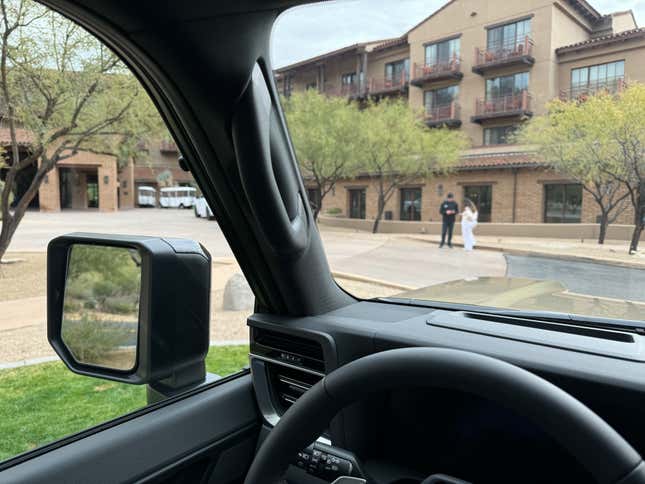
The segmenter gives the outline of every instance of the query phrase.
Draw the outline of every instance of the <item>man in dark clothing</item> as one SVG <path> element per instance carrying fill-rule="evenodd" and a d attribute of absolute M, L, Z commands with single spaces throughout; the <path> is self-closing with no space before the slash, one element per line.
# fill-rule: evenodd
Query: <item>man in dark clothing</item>
<path fill-rule="evenodd" d="M 442 248 L 446 241 L 446 234 L 447 236 L 447 242 L 449 247 L 452 248 L 452 238 L 456 215 L 458 212 L 458 205 L 454 200 L 453 193 L 448 193 L 446 199 L 442 203 L 439 211 L 442 216 L 442 230 L 440 248 Z"/>

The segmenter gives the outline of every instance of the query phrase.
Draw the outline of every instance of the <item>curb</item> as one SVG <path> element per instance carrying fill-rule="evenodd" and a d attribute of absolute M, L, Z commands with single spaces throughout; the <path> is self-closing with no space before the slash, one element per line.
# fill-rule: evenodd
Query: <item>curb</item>
<path fill-rule="evenodd" d="M 7 363 L 0 363 L 0 370 L 12 369 L 57 361 L 61 361 L 58 356 L 48 356 L 42 357 L 21 360 Z M 246 339 L 247 340 L 232 340 L 210 341 L 209 346 L 212 347 L 235 346 L 248 345 L 250 340 Z"/>
<path fill-rule="evenodd" d="M 606 265 L 625 268 L 645 270 L 645 263 L 623 261 L 611 259 L 577 255 L 539 251 L 524 249 L 509 248 L 497 246 L 477 245 L 475 249 L 499 252 L 511 255 L 548 258 L 552 259 L 568 261 L 593 263 Z M 432 244 L 439 245 L 439 241 L 418 238 L 413 236 L 403 236 L 402 238 L 410 240 Z M 453 243 L 453 246 L 459 247 L 463 247 L 463 243 Z"/>
<path fill-rule="evenodd" d="M 378 285 L 395 289 L 399 289 L 403 291 L 409 291 L 418 289 L 418 287 L 410 286 L 391 282 L 359 275 L 355 274 L 336 271 L 331 271 L 332 275 L 335 277 L 359 282 L 363 282 Z"/>
<path fill-rule="evenodd" d="M 45 356 L 47 357 L 42 357 L 20 360 L 15 362 L 5 363 L 0 363 L 0 370 L 11 369 L 51 362 L 59 361 L 59 356 Z"/>

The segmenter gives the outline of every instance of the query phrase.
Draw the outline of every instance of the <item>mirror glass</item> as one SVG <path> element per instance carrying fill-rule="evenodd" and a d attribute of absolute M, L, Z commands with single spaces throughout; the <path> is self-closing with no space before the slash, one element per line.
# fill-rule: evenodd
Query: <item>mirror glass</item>
<path fill-rule="evenodd" d="M 70 248 L 65 288 L 62 325 L 62 340 L 74 358 L 79 363 L 119 370 L 132 370 L 136 362 L 140 291 L 141 287 L 141 257 L 137 249 L 122 247 L 76 244 Z"/>

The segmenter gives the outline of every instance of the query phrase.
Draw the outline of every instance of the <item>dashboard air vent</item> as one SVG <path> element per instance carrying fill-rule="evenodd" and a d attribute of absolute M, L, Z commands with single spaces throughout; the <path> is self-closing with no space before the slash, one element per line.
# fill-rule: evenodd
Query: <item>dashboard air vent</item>
<path fill-rule="evenodd" d="M 283 414 L 294 402 L 323 377 L 285 366 L 273 364 L 268 366 L 269 378 L 274 400 L 279 414 Z"/>
<path fill-rule="evenodd" d="M 252 328 L 251 349 L 251 353 L 257 356 L 267 358 L 293 366 L 298 367 L 318 373 L 324 373 L 325 369 L 324 359 L 322 346 L 318 342 L 305 338 L 284 333 L 258 328 Z"/>

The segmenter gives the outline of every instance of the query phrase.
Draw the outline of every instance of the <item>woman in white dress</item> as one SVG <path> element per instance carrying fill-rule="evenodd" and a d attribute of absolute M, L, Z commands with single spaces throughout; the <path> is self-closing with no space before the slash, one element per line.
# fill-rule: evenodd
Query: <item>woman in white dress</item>
<path fill-rule="evenodd" d="M 476 243 L 476 240 L 473 231 L 477 224 L 478 216 L 478 212 L 476 207 L 472 201 L 467 198 L 464 203 L 465 207 L 461 215 L 461 221 L 462 235 L 464 242 L 464 249 L 467 251 L 472 251 Z"/>

